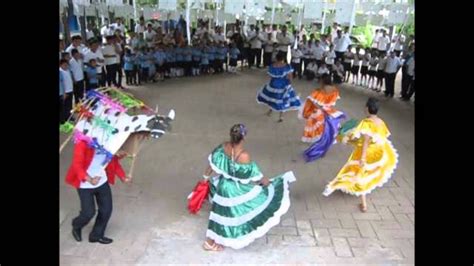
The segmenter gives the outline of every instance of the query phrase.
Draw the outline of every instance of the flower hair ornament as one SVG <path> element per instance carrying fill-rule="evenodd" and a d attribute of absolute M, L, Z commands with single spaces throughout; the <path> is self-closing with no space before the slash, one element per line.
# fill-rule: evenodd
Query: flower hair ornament
<path fill-rule="evenodd" d="M 246 136 L 247 132 L 247 130 L 245 126 L 246 125 L 240 124 L 239 123 L 240 133 L 242 136 Z"/>

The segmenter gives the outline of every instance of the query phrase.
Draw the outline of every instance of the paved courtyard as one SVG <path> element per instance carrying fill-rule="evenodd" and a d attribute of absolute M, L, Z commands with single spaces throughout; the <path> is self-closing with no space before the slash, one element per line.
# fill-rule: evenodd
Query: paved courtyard
<path fill-rule="evenodd" d="M 72 154 L 72 143 L 68 144 L 60 156 L 60 265 L 177 264 L 283 264 L 391 264 L 414 264 L 414 104 L 393 99 L 387 100 L 380 94 L 349 86 L 342 86 L 340 99 L 336 107 L 351 117 L 360 118 L 364 116 L 364 104 L 369 96 L 380 95 L 381 103 L 380 117 L 384 119 L 392 133 L 391 139 L 400 156 L 398 166 L 391 181 L 368 196 L 368 213 L 361 213 L 358 208 L 359 198 L 337 192 L 326 198 L 321 194 L 327 182 L 333 178 L 348 158 L 352 148 L 340 144 L 334 145 L 324 158 L 307 164 L 299 156 L 308 145 L 299 142 L 305 123 L 297 119 L 297 112 L 286 112 L 283 123 L 277 123 L 277 113 L 269 118 L 263 114 L 268 110 L 255 102 L 257 89 L 268 80 L 264 70 L 247 70 L 236 75 L 227 74 L 209 77 L 181 78 L 131 89 L 132 92 L 151 106 L 159 105 L 160 113 L 166 114 L 171 107 L 177 111 L 171 132 L 158 140 L 148 140 L 138 157 L 132 184 L 118 182 L 113 188 L 114 208 L 106 233 L 115 242 L 110 245 L 91 244 L 86 240 L 93 223 L 83 229 L 83 242 L 77 243 L 71 235 L 71 221 L 79 212 L 79 199 L 75 190 L 63 182 Z M 246 148 L 267 177 L 271 177 L 292 169 L 297 179 L 291 186 L 291 207 L 278 226 L 246 248 L 239 250 L 228 249 L 219 253 L 206 252 L 201 248 L 207 226 L 209 207 L 207 202 L 197 216 L 187 213 L 186 198 L 206 168 L 207 156 L 218 144 L 228 139 L 228 131 L 234 123 L 244 123 L 249 130 Z M 295 80 L 293 84 L 303 100 L 316 85 L 305 80 Z M 125 161 L 123 167 L 128 168 L 129 162 Z"/>

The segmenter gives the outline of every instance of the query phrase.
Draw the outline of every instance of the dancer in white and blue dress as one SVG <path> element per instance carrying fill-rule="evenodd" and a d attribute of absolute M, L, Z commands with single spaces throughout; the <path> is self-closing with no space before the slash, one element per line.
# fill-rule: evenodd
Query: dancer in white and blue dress
<path fill-rule="evenodd" d="M 291 84 L 291 81 L 293 69 L 289 65 L 284 62 L 284 53 L 279 52 L 276 57 L 276 62 L 269 66 L 268 74 L 270 75 L 271 79 L 269 83 L 263 86 L 263 88 L 257 93 L 257 102 L 261 104 L 266 104 L 271 108 L 266 115 L 270 116 L 273 110 L 281 113 L 278 122 L 282 122 L 283 112 L 291 110 L 297 110 L 300 108 L 301 104 L 300 98 L 296 94 L 294 89 Z"/>

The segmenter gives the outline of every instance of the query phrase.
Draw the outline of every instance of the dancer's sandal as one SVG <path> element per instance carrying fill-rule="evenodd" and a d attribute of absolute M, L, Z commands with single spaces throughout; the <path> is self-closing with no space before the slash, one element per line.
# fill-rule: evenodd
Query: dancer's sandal
<path fill-rule="evenodd" d="M 203 249 L 207 251 L 222 251 L 225 249 L 220 245 L 219 245 L 214 242 L 211 246 L 211 244 L 209 244 L 206 240 L 203 245 Z"/>

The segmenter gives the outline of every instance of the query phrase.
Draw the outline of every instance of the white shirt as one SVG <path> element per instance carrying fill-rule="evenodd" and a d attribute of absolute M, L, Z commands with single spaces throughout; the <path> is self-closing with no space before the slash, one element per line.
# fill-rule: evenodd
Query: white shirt
<path fill-rule="evenodd" d="M 336 57 L 335 51 L 331 50 L 333 51 L 330 51 L 326 52 L 326 56 L 325 61 L 326 65 L 333 65 L 334 63 L 334 61 Z"/>
<path fill-rule="evenodd" d="M 269 53 L 273 52 L 273 44 L 272 40 L 268 40 L 268 39 L 264 41 L 264 51 L 265 53 Z"/>
<path fill-rule="evenodd" d="M 354 57 L 353 66 L 358 66 L 360 65 L 362 56 L 359 54 L 354 54 Z"/>
<path fill-rule="evenodd" d="M 83 55 L 86 49 L 87 49 L 85 45 L 81 44 L 80 46 L 76 47 L 72 46 L 74 45 L 73 44 L 69 45 L 65 51 L 66 52 L 70 53 L 72 57 L 71 51 L 73 50 L 71 49 L 77 49 L 79 53 L 81 53 Z"/>
<path fill-rule="evenodd" d="M 378 44 L 377 49 L 381 51 L 387 51 L 387 47 L 390 42 L 390 39 L 386 36 L 381 36 L 378 40 Z"/>
<path fill-rule="evenodd" d="M 94 52 L 93 53 L 91 49 L 87 50 L 84 56 L 84 62 L 88 63 L 90 60 L 91 59 L 96 59 L 97 65 L 97 73 L 100 74 L 102 73 L 102 67 L 103 63 L 99 62 L 98 59 L 104 60 L 103 53 L 102 55 L 102 50 L 100 47 Z"/>
<path fill-rule="evenodd" d="M 156 37 L 156 33 L 153 29 L 151 32 L 147 30 L 147 31 L 144 32 L 144 38 L 149 48 L 153 47 L 153 42 L 155 35 Z"/>
<path fill-rule="evenodd" d="M 372 44 L 372 48 L 378 48 L 378 42 L 380 38 L 382 35 L 381 33 L 377 33 L 374 38 Z"/>
<path fill-rule="evenodd" d="M 118 63 L 117 58 L 117 54 L 115 50 L 115 46 L 111 44 L 107 44 L 102 47 L 102 52 L 104 56 L 105 60 L 105 65 L 109 65 L 116 64 Z M 105 57 L 107 56 L 114 56 L 112 57 Z"/>
<path fill-rule="evenodd" d="M 334 67 L 334 71 L 336 71 L 339 76 L 343 77 L 344 75 L 344 67 L 341 63 L 339 66 L 335 65 Z"/>
<path fill-rule="evenodd" d="M 323 47 L 320 45 L 316 46 L 315 44 L 313 51 L 312 49 L 314 57 L 317 60 L 322 60 L 324 56 L 325 51 Z"/>
<path fill-rule="evenodd" d="M 386 62 L 385 71 L 387 73 L 392 74 L 396 72 L 401 65 L 401 62 L 399 58 L 397 57 L 391 58 L 393 57 L 388 57 Z"/>
<path fill-rule="evenodd" d="M 88 40 L 95 37 L 95 35 L 93 31 L 86 30 L 86 39 Z"/>
<path fill-rule="evenodd" d="M 136 24 L 135 27 L 135 33 L 144 33 L 146 29 L 145 25 Z"/>
<path fill-rule="evenodd" d="M 367 53 L 363 55 L 365 56 L 361 56 L 362 62 L 362 66 L 368 66 L 369 64 L 369 62 L 371 58 L 371 54 L 367 52 L 365 52 Z"/>
<path fill-rule="evenodd" d="M 331 27 L 331 41 L 334 42 L 334 41 L 337 37 L 337 32 L 339 29 L 339 27 L 333 28 L 335 27 Z"/>
<path fill-rule="evenodd" d="M 306 67 L 306 69 L 315 73 L 318 71 L 318 68 L 316 63 L 312 62 Z"/>
<path fill-rule="evenodd" d="M 252 49 L 261 49 L 262 47 L 262 41 L 264 41 L 265 40 L 262 33 L 260 31 L 258 34 L 255 32 L 253 32 L 251 36 L 253 36 L 250 38 L 254 38 L 250 41 L 250 45 Z"/>
<path fill-rule="evenodd" d="M 113 32 L 116 32 L 114 31 L 118 29 L 120 30 L 122 35 L 125 36 L 125 28 L 124 24 L 122 24 L 118 25 L 117 23 L 113 23 L 110 27 L 111 28 Z"/>
<path fill-rule="evenodd" d="M 384 71 L 387 63 L 387 59 L 386 57 L 384 58 L 379 59 L 378 63 L 378 67 L 377 71 L 378 70 Z"/>
<path fill-rule="evenodd" d="M 61 68 L 59 69 L 62 75 L 63 79 L 63 85 L 64 91 L 65 93 L 69 93 L 73 91 L 73 80 L 71 74 L 72 73 L 68 70 L 64 70 Z"/>
<path fill-rule="evenodd" d="M 373 58 L 371 58 L 369 62 L 369 70 L 375 70 L 373 71 L 377 70 L 377 66 L 378 62 L 379 61 L 377 57 Z"/>
<path fill-rule="evenodd" d="M 70 70 L 71 70 L 74 81 L 82 81 L 84 78 L 84 69 L 82 60 L 77 60 L 74 58 L 72 58 L 69 62 Z"/>
<path fill-rule="evenodd" d="M 347 50 L 348 46 L 352 44 L 352 42 L 348 36 L 347 35 L 343 35 L 339 38 L 336 38 L 334 41 L 335 46 L 335 51 L 340 52 L 344 52 Z"/>
<path fill-rule="evenodd" d="M 303 52 L 302 54 L 301 50 L 297 49 L 292 49 L 291 52 L 291 61 L 292 63 L 296 63 L 297 64 L 301 62 L 301 57 L 303 56 Z"/>
<path fill-rule="evenodd" d="M 219 34 L 214 34 L 213 38 L 215 42 L 225 42 L 226 40 L 226 38 L 223 33 L 217 33 Z"/>
<path fill-rule="evenodd" d="M 344 58 L 343 62 L 347 63 L 351 63 L 355 56 L 354 55 L 351 51 L 348 51 L 344 53 Z"/>
<path fill-rule="evenodd" d="M 395 42 L 394 49 L 394 50 L 398 51 L 402 51 L 403 49 L 403 44 L 405 41 L 405 36 L 403 35 L 397 36 L 399 35 L 395 36 L 394 35 L 393 41 Z"/>
<path fill-rule="evenodd" d="M 87 181 L 82 181 L 80 184 L 80 188 L 83 189 L 91 189 L 99 187 L 105 183 L 107 182 L 107 178 L 105 170 L 103 166 L 102 167 L 102 163 L 105 159 L 106 154 L 98 154 L 97 151 L 96 151 L 92 160 L 87 170 L 87 173 L 91 178 L 100 177 L 99 182 L 95 185 L 93 185 Z"/>
<path fill-rule="evenodd" d="M 106 43 L 106 36 L 112 35 L 110 30 L 108 26 L 104 26 L 102 27 L 100 32 L 102 37 L 103 43 Z"/>
<path fill-rule="evenodd" d="M 414 57 L 410 57 L 410 59 L 406 62 L 407 68 L 407 74 L 410 76 L 414 76 L 415 61 Z"/>
<path fill-rule="evenodd" d="M 326 74 L 324 73 L 329 74 L 329 70 L 325 67 L 320 67 L 317 72 L 319 75 Z"/>
<path fill-rule="evenodd" d="M 284 52 L 288 52 L 288 46 L 292 44 L 294 40 L 293 36 L 287 32 L 285 36 L 281 33 L 282 32 L 278 33 L 276 38 L 279 45 L 278 48 L 278 50 Z"/>

